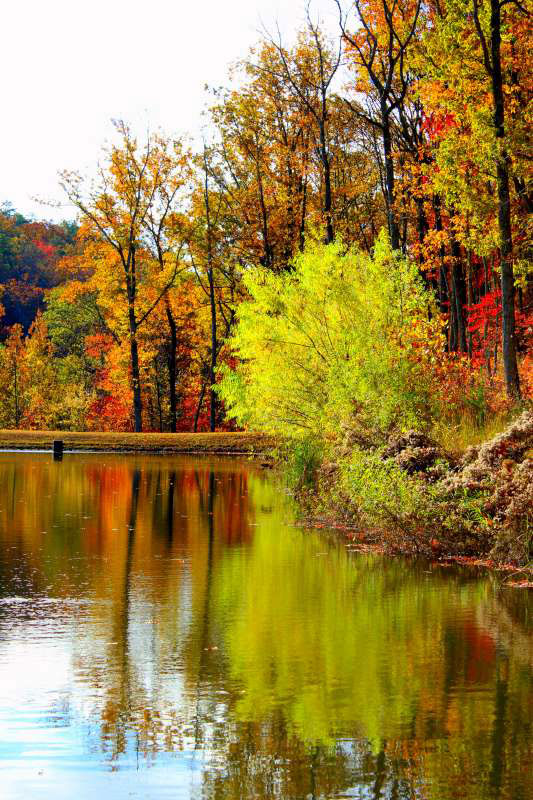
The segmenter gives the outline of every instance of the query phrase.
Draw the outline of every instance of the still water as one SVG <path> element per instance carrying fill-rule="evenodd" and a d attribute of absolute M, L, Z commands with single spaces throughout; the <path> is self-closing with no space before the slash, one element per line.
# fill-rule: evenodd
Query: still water
<path fill-rule="evenodd" d="M 58 464 L 49 455 L 0 453 L 0 797 L 4 800 L 121 800 L 125 798 L 199 798 L 223 800 L 242 798 L 415 798 L 432 800 L 501 798 L 529 800 L 533 795 L 531 771 L 532 641 L 527 592 L 501 587 L 502 576 L 352 552 L 336 536 L 299 529 L 286 493 L 274 474 L 250 462 L 205 458 L 108 455 L 68 455 Z"/>

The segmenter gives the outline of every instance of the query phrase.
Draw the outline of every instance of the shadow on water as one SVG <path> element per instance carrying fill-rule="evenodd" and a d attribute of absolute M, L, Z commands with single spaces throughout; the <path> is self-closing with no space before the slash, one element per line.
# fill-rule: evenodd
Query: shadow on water
<path fill-rule="evenodd" d="M 336 537 L 294 527 L 294 511 L 274 474 L 239 460 L 104 455 L 66 455 L 60 464 L 36 454 L 0 455 L 0 765 L 9 800 L 36 795 L 31 776 L 43 773 L 40 785 L 58 797 L 67 797 L 74 773 L 79 797 L 95 797 L 105 776 L 113 776 L 106 790 L 121 799 L 135 792 L 151 797 L 253 798 L 426 798 L 430 800 L 525 800 L 533 794 L 530 773 L 532 651 L 530 600 L 526 594 L 501 587 L 499 576 L 348 552 Z"/>

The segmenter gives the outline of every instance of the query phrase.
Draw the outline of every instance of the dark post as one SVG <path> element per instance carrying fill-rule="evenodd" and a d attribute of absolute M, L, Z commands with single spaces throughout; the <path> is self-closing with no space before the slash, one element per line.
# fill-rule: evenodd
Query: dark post
<path fill-rule="evenodd" d="M 63 456 L 63 440 L 54 440 L 53 445 L 53 455 L 54 461 L 61 461 Z"/>

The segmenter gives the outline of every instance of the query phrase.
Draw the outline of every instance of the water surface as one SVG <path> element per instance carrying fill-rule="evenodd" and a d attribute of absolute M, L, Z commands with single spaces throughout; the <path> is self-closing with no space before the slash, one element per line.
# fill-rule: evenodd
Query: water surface
<path fill-rule="evenodd" d="M 250 462 L 223 459 L 100 454 L 68 455 L 54 463 L 48 454 L 4 454 L 0 454 L 0 796 L 6 800 L 52 798 L 56 800 L 145 799 L 332 798 L 528 799 L 533 795 L 531 774 L 532 647 L 528 594 L 501 586 L 502 576 L 352 552 L 337 537 L 296 527 L 290 501 L 275 476 Z"/>

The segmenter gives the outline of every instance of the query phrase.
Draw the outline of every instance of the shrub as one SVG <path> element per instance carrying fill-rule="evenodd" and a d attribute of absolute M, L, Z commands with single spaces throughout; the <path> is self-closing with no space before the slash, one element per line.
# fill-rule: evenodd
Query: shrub
<path fill-rule="evenodd" d="M 251 270 L 245 278 L 250 299 L 239 306 L 237 326 L 230 343 L 240 363 L 235 372 L 223 367 L 219 389 L 229 414 L 242 425 L 296 437 L 313 436 L 320 438 L 337 433 L 342 422 L 355 416 L 360 427 L 427 427 L 436 414 L 439 401 L 431 378 L 436 351 L 442 348 L 441 321 L 431 294 L 423 287 L 416 266 L 392 252 L 384 234 L 377 243 L 372 257 L 352 249 L 344 252 L 340 242 L 328 245 L 315 243 L 295 259 L 293 271 L 277 275 L 263 269 Z"/>
<path fill-rule="evenodd" d="M 296 491 L 300 491 L 313 488 L 316 482 L 316 474 L 323 460 L 324 452 L 321 442 L 315 438 L 309 437 L 293 440 L 290 446 L 286 448 L 284 458 L 286 467 L 285 474 L 288 483 L 291 488 Z"/>

